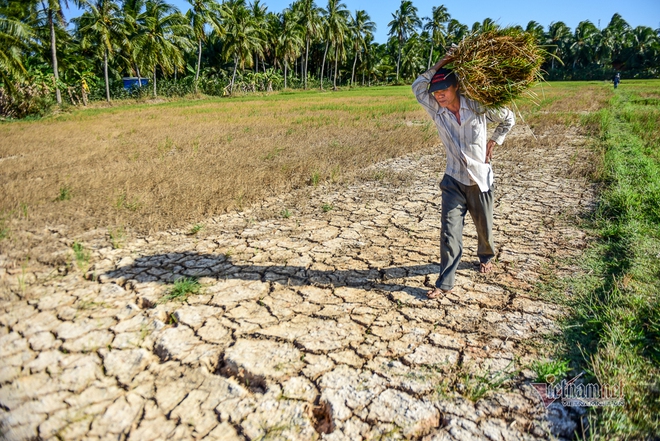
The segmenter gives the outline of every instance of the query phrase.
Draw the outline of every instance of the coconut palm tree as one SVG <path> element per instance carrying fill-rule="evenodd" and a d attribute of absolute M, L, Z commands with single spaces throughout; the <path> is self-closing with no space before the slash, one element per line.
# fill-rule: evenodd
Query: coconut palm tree
<path fill-rule="evenodd" d="M 119 15 L 120 10 L 118 5 L 112 0 L 97 0 L 85 3 L 86 12 L 81 16 L 74 20 L 77 26 L 77 31 L 81 38 L 81 48 L 92 48 L 103 59 L 104 77 L 107 102 L 110 102 L 110 96 L 108 72 L 108 62 L 110 57 L 115 51 L 119 42 L 125 39 L 125 30 L 122 25 L 123 21 Z"/>
<path fill-rule="evenodd" d="M 395 72 L 395 67 L 386 44 L 371 43 L 366 55 L 368 66 L 369 81 L 370 83 L 372 78 L 378 81 L 385 81 Z"/>
<path fill-rule="evenodd" d="M 138 78 L 138 87 L 142 87 L 142 75 L 138 61 L 136 58 L 135 42 L 133 36 L 137 35 L 139 31 L 139 25 L 137 21 L 138 16 L 142 13 L 145 7 L 146 0 L 123 0 L 120 15 L 123 20 L 122 26 L 127 37 L 123 40 L 121 49 L 122 57 L 126 59 L 128 71 L 135 72 Z"/>
<path fill-rule="evenodd" d="M 653 66 L 653 62 L 660 50 L 660 39 L 657 32 L 651 28 L 646 26 L 638 26 L 632 30 L 630 37 L 630 46 L 627 52 L 627 60 L 626 64 L 630 67 L 634 68 L 643 67 L 644 65 Z"/>
<path fill-rule="evenodd" d="M 588 20 L 586 20 L 579 23 L 574 32 L 573 41 L 570 48 L 573 59 L 573 68 L 574 70 L 577 64 L 585 65 L 593 62 L 599 46 L 601 34 L 597 27 L 593 23 Z"/>
<path fill-rule="evenodd" d="M 447 31 L 446 24 L 450 19 L 450 15 L 444 5 L 433 7 L 431 16 L 423 19 L 427 21 L 423 28 L 430 33 L 430 49 L 427 70 L 430 68 L 435 45 L 436 46 L 443 45 L 443 48 L 440 53 L 445 53 L 446 41 L 445 36 Z"/>
<path fill-rule="evenodd" d="M 348 24 L 351 17 L 349 12 L 345 4 L 334 2 L 336 6 L 335 11 L 332 18 L 328 21 L 330 41 L 335 50 L 334 57 L 334 69 L 333 90 L 337 91 L 338 65 L 339 60 L 344 61 L 346 57 L 345 43 L 348 37 Z"/>
<path fill-rule="evenodd" d="M 234 63 L 234 67 L 230 87 L 230 94 L 232 94 L 237 70 L 239 63 L 243 70 L 246 64 L 252 66 L 254 54 L 263 55 L 263 45 L 262 34 L 257 29 L 250 13 L 245 4 L 245 0 L 230 0 L 222 4 L 222 15 L 225 28 L 225 38 L 224 42 L 225 60 L 233 59 Z"/>
<path fill-rule="evenodd" d="M 376 25 L 370 18 L 369 14 L 363 10 L 358 10 L 355 15 L 351 20 L 350 28 L 353 44 L 353 49 L 355 53 L 351 78 L 351 87 L 354 83 L 355 71 L 356 64 L 359 56 L 361 58 L 362 51 L 366 48 L 366 40 L 369 35 L 373 35 L 376 29 Z"/>
<path fill-rule="evenodd" d="M 624 64 L 623 53 L 627 48 L 631 46 L 630 38 L 632 29 L 628 23 L 624 20 L 620 14 L 616 13 L 603 31 L 604 38 L 603 43 L 606 47 L 611 57 L 611 61 L 614 66 L 620 66 Z"/>
<path fill-rule="evenodd" d="M 525 32 L 532 34 L 535 38 L 538 45 L 545 44 L 545 32 L 543 26 L 537 22 L 532 20 L 533 21 L 529 21 L 525 29 Z"/>
<path fill-rule="evenodd" d="M 286 9 L 280 14 L 281 22 L 277 43 L 277 47 L 276 52 L 283 62 L 284 66 L 284 87 L 287 88 L 288 70 L 289 62 L 295 61 L 302 51 L 303 41 L 303 30 L 299 24 L 298 18 L 292 9 Z"/>
<path fill-rule="evenodd" d="M 328 34 L 329 32 L 327 22 L 327 15 L 326 10 L 322 10 L 321 19 L 321 37 L 325 42 L 324 50 L 323 55 L 320 72 L 320 89 L 323 90 L 323 85 L 324 73 L 327 55 L 329 44 L 329 39 Z"/>
<path fill-rule="evenodd" d="M 33 35 L 32 29 L 26 24 L 18 20 L 12 18 L 0 16 L 0 78 L 7 89 L 13 89 L 12 78 L 21 78 L 27 73 L 22 61 L 23 55 L 28 48 L 30 40 Z"/>
<path fill-rule="evenodd" d="M 299 0 L 293 3 L 292 8 L 297 14 L 299 18 L 299 23 L 303 29 L 305 44 L 305 59 L 303 72 L 304 82 L 304 88 L 307 89 L 308 73 L 309 49 L 312 40 L 320 34 L 322 29 L 322 22 L 321 17 L 322 9 L 316 6 L 314 0 Z"/>
<path fill-rule="evenodd" d="M 195 78 L 195 93 L 198 93 L 198 84 L 201 64 L 202 44 L 206 39 L 206 33 L 204 27 L 209 24 L 218 34 L 223 35 L 223 30 L 220 21 L 220 4 L 215 0 L 186 0 L 190 3 L 191 7 L 186 14 L 189 24 L 191 27 L 195 38 L 197 42 L 198 50 L 197 64 Z"/>
<path fill-rule="evenodd" d="M 451 19 L 447 25 L 447 35 L 446 39 L 448 44 L 457 44 L 464 38 L 469 34 L 469 29 L 467 25 L 461 23 L 455 19 Z"/>
<path fill-rule="evenodd" d="M 372 50 L 372 48 L 377 48 L 378 44 L 373 42 L 374 38 L 374 34 L 368 34 L 365 36 L 364 49 L 364 54 L 361 60 L 360 67 L 360 71 L 362 75 L 362 86 L 366 85 L 365 84 L 365 77 L 370 68 L 375 62 L 375 56 L 376 50 Z"/>
<path fill-rule="evenodd" d="M 59 75 L 56 42 L 55 22 L 58 21 L 62 27 L 65 23 L 61 0 L 41 0 L 42 6 L 47 18 L 50 34 L 51 57 L 53 70 L 53 73 L 55 80 L 56 100 L 58 105 L 62 105 L 61 93 L 59 87 Z M 74 1 L 74 4 L 80 6 L 85 0 Z M 64 0 L 64 5 L 68 8 L 67 0 Z"/>
<path fill-rule="evenodd" d="M 134 38 L 134 55 L 140 66 L 153 73 L 153 96 L 157 97 L 157 68 L 160 68 L 163 74 L 168 75 L 173 73 L 176 67 L 183 67 L 183 51 L 193 49 L 193 44 L 187 37 L 192 31 L 185 16 L 180 13 L 178 9 L 162 0 L 146 0 L 145 9 L 137 18 L 138 30 Z"/>
<path fill-rule="evenodd" d="M 348 21 L 350 14 L 345 5 L 338 0 L 328 0 L 328 4 L 323 12 L 324 14 L 323 20 L 326 43 L 321 70 L 321 89 L 323 89 L 323 78 L 325 62 L 330 44 L 334 48 L 335 74 L 333 86 L 333 90 L 336 90 L 337 68 L 337 63 L 340 57 L 345 57 L 344 43 L 348 30 Z"/>
<path fill-rule="evenodd" d="M 402 0 L 399 8 L 396 12 L 392 14 L 393 19 L 388 25 L 390 28 L 388 35 L 395 35 L 398 40 L 398 51 L 396 75 L 397 81 L 399 77 L 400 64 L 402 47 L 409 35 L 422 25 L 421 21 L 417 15 L 417 9 L 410 0 Z"/>
<path fill-rule="evenodd" d="M 266 35 L 268 31 L 267 24 L 267 16 L 268 18 L 267 6 L 261 4 L 261 0 L 255 0 L 254 2 L 250 3 L 249 8 L 254 26 L 257 32 L 259 33 L 262 40 L 262 49 L 260 53 L 264 53 L 266 48 L 265 48 L 267 37 Z M 255 52 L 255 72 L 258 72 L 259 60 L 259 52 Z"/>
<path fill-rule="evenodd" d="M 500 27 L 494 20 L 490 18 L 486 18 L 481 22 L 476 22 L 472 25 L 471 32 L 474 34 L 479 33 L 483 33 L 496 30 Z"/>
<path fill-rule="evenodd" d="M 567 48 L 570 46 L 571 34 L 570 28 L 563 22 L 559 21 L 560 22 L 553 22 L 550 24 L 547 36 L 546 43 L 554 48 L 552 52 L 554 56 L 551 62 L 551 69 L 555 69 L 555 59 L 563 60 L 561 59 L 567 52 Z"/>
<path fill-rule="evenodd" d="M 423 56 L 424 50 L 424 41 L 418 34 L 413 34 L 406 42 L 402 51 L 401 64 L 401 73 L 403 77 L 408 77 L 412 76 L 416 73 L 422 71 L 424 67 L 423 62 L 425 61 Z"/>
<path fill-rule="evenodd" d="M 264 55 L 262 64 L 265 64 L 266 60 L 271 59 L 270 63 L 275 70 L 282 66 L 279 60 L 279 54 L 277 53 L 278 39 L 281 32 L 281 28 L 282 24 L 281 19 L 281 14 L 279 13 L 268 12 L 266 17 L 265 31 L 263 35 L 264 42 L 263 40 Z M 271 71 L 276 75 L 280 74 L 276 74 L 271 68 Z"/>

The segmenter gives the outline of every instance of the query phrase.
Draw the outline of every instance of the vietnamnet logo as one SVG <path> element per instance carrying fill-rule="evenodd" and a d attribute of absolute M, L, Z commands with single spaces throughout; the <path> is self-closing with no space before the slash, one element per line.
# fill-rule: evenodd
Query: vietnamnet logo
<path fill-rule="evenodd" d="M 576 381 L 584 374 L 584 372 L 569 380 L 564 379 L 557 383 L 553 375 L 546 376 L 546 383 L 531 383 L 539 395 L 546 408 L 559 399 L 561 404 L 568 407 L 619 406 L 623 406 L 625 402 L 622 383 L 611 385 L 602 385 L 598 383 L 584 383 Z"/>

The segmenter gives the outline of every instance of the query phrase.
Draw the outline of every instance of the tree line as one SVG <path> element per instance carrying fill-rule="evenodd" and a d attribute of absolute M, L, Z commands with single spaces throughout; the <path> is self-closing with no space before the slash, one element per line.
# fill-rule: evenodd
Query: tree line
<path fill-rule="evenodd" d="M 201 92 L 212 95 L 225 95 L 243 91 L 271 90 L 285 88 L 318 88 L 407 82 L 426 69 L 451 46 L 471 34 L 498 29 L 498 24 L 489 17 L 470 26 L 453 19 L 444 4 L 433 8 L 423 17 L 411 0 L 403 0 L 388 24 L 388 42 L 380 44 L 374 41 L 375 24 L 365 10 L 350 11 L 342 0 L 327 0 L 325 7 L 319 7 L 314 0 L 296 0 L 281 12 L 271 12 L 261 0 L 224 0 L 187 0 L 191 7 L 185 14 L 164 0 L 67 0 L 85 12 L 66 22 L 68 4 L 66 0 L 0 0 L 0 115 L 13 107 L 15 115 L 31 113 L 30 106 L 39 109 L 49 100 L 79 104 L 91 99 L 109 100 L 130 95 L 182 95 Z M 644 26 L 633 28 L 616 13 L 605 28 L 600 29 L 588 20 L 581 21 L 573 31 L 563 22 L 553 22 L 546 29 L 534 20 L 519 29 L 533 34 L 538 42 L 550 53 L 544 69 L 549 79 L 580 79 L 603 78 L 617 70 L 630 76 L 656 77 L 660 63 L 660 30 Z M 148 79 L 149 87 L 123 88 L 121 78 L 127 76 Z"/>

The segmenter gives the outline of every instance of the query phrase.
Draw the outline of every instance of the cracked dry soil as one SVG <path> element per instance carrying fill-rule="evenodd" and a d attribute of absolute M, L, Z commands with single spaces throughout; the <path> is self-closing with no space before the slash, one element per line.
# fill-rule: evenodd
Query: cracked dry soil
<path fill-rule="evenodd" d="M 93 252 L 88 274 L 32 264 L 26 270 L 2 255 L 0 317 L 0 434 L 10 440 L 44 439 L 215 440 L 339 440 L 382 439 L 463 440 L 534 440 L 571 437 L 577 421 L 560 406 L 546 411 L 530 385 L 534 375 L 524 367 L 544 356 L 536 349 L 544 338 L 557 333 L 562 308 L 533 296 L 535 283 L 549 271 L 559 277 L 579 270 L 561 264 L 580 254 L 588 239 L 570 218 L 591 209 L 595 192 L 585 179 L 567 175 L 573 155 L 586 141 L 570 130 L 542 136 L 537 144 L 522 127 L 516 127 L 506 141 L 518 140 L 525 148 L 508 151 L 506 145 L 496 152 L 496 240 L 500 251 L 494 272 L 485 276 L 476 271 L 476 234 L 469 218 L 464 233 L 465 250 L 454 293 L 438 300 L 427 300 L 424 294 L 434 281 L 439 257 L 440 194 L 438 185 L 444 169 L 443 149 L 377 164 L 374 177 L 405 176 L 404 185 L 381 179 L 309 190 L 303 196 L 286 195 L 266 201 L 260 206 L 210 219 L 196 236 L 175 230 L 133 240 L 114 250 L 104 231 L 96 230 L 76 239 Z M 197 277 L 205 289 L 183 302 L 161 300 L 173 280 L 182 277 Z M 511 373 L 507 382 L 478 397 L 484 378 Z M 74 238 L 67 237 L 65 227 L 52 227 L 47 232 L 68 251 Z M 291 210 L 288 219 L 276 215 L 285 207 Z"/>

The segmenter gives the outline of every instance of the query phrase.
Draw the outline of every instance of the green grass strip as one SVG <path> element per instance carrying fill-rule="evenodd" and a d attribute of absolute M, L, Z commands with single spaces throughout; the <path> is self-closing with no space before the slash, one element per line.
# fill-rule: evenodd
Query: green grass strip
<path fill-rule="evenodd" d="M 589 382 L 596 381 L 602 385 L 622 385 L 626 404 L 622 407 L 607 407 L 592 410 L 590 417 L 592 429 L 586 436 L 590 439 L 625 440 L 630 439 L 654 439 L 660 432 L 660 246 L 660 158 L 657 141 L 660 130 L 660 106 L 657 102 L 639 101 L 634 90 L 619 90 L 611 102 L 611 108 L 601 111 L 601 139 L 604 149 L 603 189 L 590 225 L 599 239 L 587 251 L 583 263 L 586 275 L 570 281 L 572 296 L 569 300 L 572 312 L 565 329 L 566 347 L 577 371 L 586 370 Z"/>

